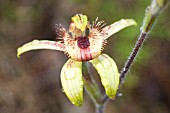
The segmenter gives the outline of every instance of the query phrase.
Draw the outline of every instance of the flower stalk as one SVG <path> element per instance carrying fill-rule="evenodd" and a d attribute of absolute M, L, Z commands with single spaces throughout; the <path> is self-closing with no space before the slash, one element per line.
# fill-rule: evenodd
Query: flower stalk
<path fill-rule="evenodd" d="M 83 71 L 82 69 L 83 73 L 83 77 L 84 85 L 85 89 L 95 104 L 96 106 L 100 106 L 102 104 L 101 101 L 102 94 L 98 86 L 98 85 L 94 79 L 93 80 L 91 76 L 93 75 L 89 75 L 89 74 L 87 63 L 89 62 L 83 62 Z"/>
<path fill-rule="evenodd" d="M 83 70 L 83 75 L 84 87 L 86 91 L 94 103 L 95 104 L 96 112 L 97 113 L 103 113 L 104 104 L 102 102 L 102 96 L 103 96 L 100 89 L 99 88 L 97 83 L 96 80 L 91 77 L 93 75 L 88 75 L 90 74 L 88 68 L 88 62 L 83 62 L 83 68 L 82 72 Z"/>
<path fill-rule="evenodd" d="M 137 41 L 136 42 L 135 46 L 130 55 L 126 63 L 125 64 L 125 65 L 121 72 L 120 77 L 120 82 L 119 87 L 120 87 L 124 80 L 126 76 L 138 53 L 144 42 L 147 37 L 147 36 L 151 30 L 151 29 L 153 26 L 159 14 L 165 6 L 167 4 L 167 0 L 152 0 L 151 5 L 146 8 L 145 17 L 144 16 L 143 24 L 141 28 L 141 32 Z"/>
<path fill-rule="evenodd" d="M 121 86 L 124 81 L 126 76 L 130 69 L 130 68 L 134 62 L 134 60 L 136 57 L 145 40 L 150 32 L 157 18 L 160 13 L 170 2 L 167 0 L 152 0 L 151 5 L 146 8 L 145 15 L 143 22 L 143 25 L 142 25 L 140 34 L 137 41 L 136 42 L 136 43 L 131 53 L 122 70 L 120 74 L 120 78 L 119 89 L 120 91 Z M 108 100 L 109 98 L 105 95 L 103 99 L 102 98 L 102 103 L 105 104 Z M 117 97 L 119 94 L 119 90 L 117 93 Z"/>

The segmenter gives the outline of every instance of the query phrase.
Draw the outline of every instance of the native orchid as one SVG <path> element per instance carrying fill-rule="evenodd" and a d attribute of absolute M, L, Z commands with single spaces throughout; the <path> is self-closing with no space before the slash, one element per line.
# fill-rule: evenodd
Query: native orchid
<path fill-rule="evenodd" d="M 83 101 L 83 91 L 82 66 L 82 62 L 88 61 L 92 63 L 92 64 L 99 74 L 101 79 L 101 82 L 105 89 L 105 91 L 108 97 L 112 99 L 115 98 L 116 92 L 118 88 L 119 82 L 119 73 L 115 61 L 107 55 L 102 53 L 103 50 L 108 38 L 112 35 L 126 27 L 134 25 L 136 25 L 135 21 L 131 19 L 122 19 L 119 21 L 107 26 L 106 25 L 104 21 L 98 21 L 98 18 L 90 24 L 86 15 L 81 14 L 77 14 L 71 18 L 71 23 L 68 31 L 60 24 L 56 26 L 56 31 L 58 35 L 57 39 L 61 39 L 60 41 L 36 40 L 34 40 L 18 48 L 17 52 L 17 56 L 20 57 L 20 55 L 28 51 L 32 50 L 43 49 L 47 49 L 63 51 L 66 55 L 67 54 L 70 59 L 65 63 L 60 74 L 62 86 L 65 93 L 70 100 L 74 105 L 78 106 L 82 105 Z"/>

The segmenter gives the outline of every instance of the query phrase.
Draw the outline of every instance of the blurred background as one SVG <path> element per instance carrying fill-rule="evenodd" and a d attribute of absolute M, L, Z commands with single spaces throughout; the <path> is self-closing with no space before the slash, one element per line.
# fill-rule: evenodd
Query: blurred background
<path fill-rule="evenodd" d="M 43 50 L 31 51 L 22 55 L 20 59 L 16 57 L 16 52 L 18 47 L 34 39 L 42 39 L 55 40 L 56 36 L 55 29 L 55 23 L 61 23 L 66 28 L 68 28 L 70 21 L 70 17 L 77 13 L 82 13 L 88 15 L 90 21 L 94 21 L 97 16 L 100 20 L 104 20 L 108 25 L 122 18 L 132 18 L 136 20 L 139 26 L 135 27 L 130 27 L 123 30 L 108 39 L 108 43 L 103 52 L 110 55 L 117 63 L 120 72 L 131 51 L 139 34 L 146 7 L 150 4 L 151 0 L 43 0 L 0 0 L 0 113 L 81 113 L 94 113 L 95 107 L 86 92 L 84 92 L 84 103 L 82 107 L 77 107 L 73 106 L 62 91 L 60 80 L 60 72 L 62 67 L 68 58 L 66 55 L 59 51 Z M 167 7 L 160 15 L 156 23 L 138 56 L 129 73 L 122 88 L 123 96 L 118 98 L 114 101 L 109 101 L 106 105 L 105 113 L 170 113 L 170 20 L 170 7 Z"/>

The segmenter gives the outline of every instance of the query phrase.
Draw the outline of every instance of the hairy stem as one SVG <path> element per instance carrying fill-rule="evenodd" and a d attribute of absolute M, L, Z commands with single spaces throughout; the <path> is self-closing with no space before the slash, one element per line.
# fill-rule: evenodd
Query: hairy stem
<path fill-rule="evenodd" d="M 120 74 L 120 80 L 119 89 L 126 76 L 138 53 L 149 33 L 154 24 L 156 19 L 160 12 L 165 6 L 167 4 L 167 0 L 152 0 L 151 5 L 147 7 L 145 15 L 143 22 L 143 24 L 141 28 L 141 32 L 137 41 L 136 42 L 135 46 L 130 55 L 127 61 L 126 62 L 124 67 Z M 96 113 L 103 113 L 104 106 L 108 99 L 108 97 L 106 95 L 102 96 L 102 94 L 95 80 L 89 76 L 88 67 L 86 62 L 83 62 L 83 77 L 84 85 L 85 89 L 95 104 L 96 109 Z M 117 96 L 119 96 L 119 93 L 117 93 Z"/>
<path fill-rule="evenodd" d="M 147 37 L 147 36 L 151 30 L 151 29 L 153 26 L 157 17 L 162 9 L 164 8 L 166 3 L 167 3 L 167 0 L 152 0 L 151 5 L 147 7 L 145 15 L 143 22 L 143 24 L 141 28 L 141 32 L 137 41 L 136 42 L 135 46 L 130 55 L 126 63 L 125 64 L 125 65 L 120 74 L 120 82 L 119 87 L 120 87 L 124 80 L 126 76 L 138 53 L 144 42 Z"/>
<path fill-rule="evenodd" d="M 102 105 L 98 106 L 96 106 L 96 113 L 103 113 L 104 106 Z"/>
<path fill-rule="evenodd" d="M 120 77 L 119 90 L 126 76 L 129 71 L 130 68 L 134 61 L 134 60 L 136 57 L 145 40 L 147 37 L 147 36 L 151 30 L 151 29 L 153 26 L 157 17 L 162 10 L 168 3 L 169 5 L 169 1 L 167 0 L 152 0 L 151 5 L 146 8 L 145 16 L 143 22 L 143 24 L 141 28 L 141 32 L 137 41 L 136 42 L 135 46 L 130 55 L 124 66 L 124 67 L 121 72 L 120 75 Z M 108 99 L 107 95 L 106 97 L 105 95 L 102 100 L 102 103 L 106 103 Z M 119 96 L 118 92 L 117 95 L 118 96 Z"/>

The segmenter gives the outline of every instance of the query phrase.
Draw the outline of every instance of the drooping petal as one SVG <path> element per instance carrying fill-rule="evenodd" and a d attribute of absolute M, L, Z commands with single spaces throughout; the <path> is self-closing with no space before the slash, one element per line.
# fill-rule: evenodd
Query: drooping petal
<path fill-rule="evenodd" d="M 65 64 L 62 69 L 61 74 L 61 81 L 63 89 L 65 93 L 72 103 L 77 106 L 81 106 L 83 102 L 83 88 L 82 71 L 82 62 L 80 62 L 73 60 L 69 59 Z"/>
<path fill-rule="evenodd" d="M 106 39 L 110 37 L 110 36 L 123 29 L 126 27 L 134 25 L 136 26 L 138 24 L 132 19 L 122 19 L 110 25 L 103 28 L 102 33 L 105 34 L 103 38 Z"/>
<path fill-rule="evenodd" d="M 100 76 L 103 87 L 104 86 L 106 93 L 107 94 L 109 98 L 114 99 L 116 94 L 117 88 L 118 90 L 119 80 L 119 75 L 118 70 L 116 64 L 108 55 L 104 54 L 101 55 L 97 58 L 90 61 L 96 69 L 98 72 Z"/>
<path fill-rule="evenodd" d="M 17 56 L 20 57 L 20 55 L 26 52 L 31 50 L 42 49 L 48 49 L 55 50 L 64 51 L 64 44 L 60 42 L 51 41 L 45 40 L 40 40 L 42 41 L 36 40 L 32 40 L 34 41 L 25 44 L 17 49 Z"/>

